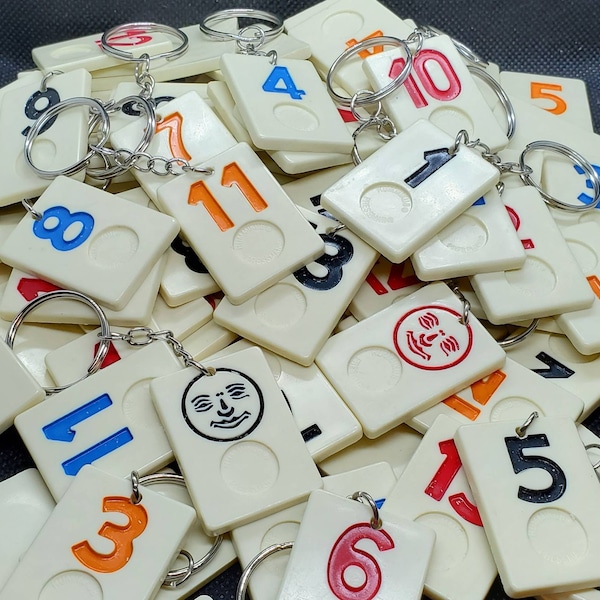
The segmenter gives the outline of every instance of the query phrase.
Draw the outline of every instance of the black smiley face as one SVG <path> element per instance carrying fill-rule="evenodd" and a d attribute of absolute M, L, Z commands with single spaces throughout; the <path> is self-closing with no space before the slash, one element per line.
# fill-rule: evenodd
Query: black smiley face
<path fill-rule="evenodd" d="M 235 441 L 245 437 L 255 430 L 262 419 L 264 411 L 264 400 L 261 390 L 254 381 L 242 372 L 225 368 L 218 368 L 213 376 L 200 375 L 191 381 L 184 392 L 182 399 L 182 413 L 187 424 L 197 435 L 213 441 Z"/>

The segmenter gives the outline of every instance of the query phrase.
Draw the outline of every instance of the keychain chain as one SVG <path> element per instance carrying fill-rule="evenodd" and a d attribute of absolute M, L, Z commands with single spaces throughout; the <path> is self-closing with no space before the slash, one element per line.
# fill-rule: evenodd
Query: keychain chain
<path fill-rule="evenodd" d="M 172 331 L 168 330 L 163 330 L 155 331 L 148 327 L 133 327 L 126 333 L 111 332 L 106 336 L 99 334 L 99 339 L 110 340 L 118 340 L 127 342 L 130 346 L 145 346 L 155 341 L 160 340 L 167 342 L 172 348 L 176 356 L 182 359 L 185 367 L 193 367 L 197 369 L 204 375 L 211 376 L 217 373 L 213 367 L 206 367 L 194 359 L 192 355 L 186 351 L 181 342 L 175 338 Z"/>

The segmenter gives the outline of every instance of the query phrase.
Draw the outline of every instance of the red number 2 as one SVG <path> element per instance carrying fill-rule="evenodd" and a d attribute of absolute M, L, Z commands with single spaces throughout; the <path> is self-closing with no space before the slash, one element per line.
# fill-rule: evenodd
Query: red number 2
<path fill-rule="evenodd" d="M 361 539 L 368 539 L 374 542 L 380 552 L 395 548 L 394 542 L 386 531 L 373 529 L 369 523 L 359 523 L 349 527 L 339 537 L 333 547 L 329 557 L 327 573 L 329 586 L 333 594 L 340 600 L 371 600 L 376 597 L 382 582 L 382 575 L 380 567 L 375 558 L 365 551 L 355 547 Z M 358 586 L 350 585 L 344 577 L 345 571 L 350 567 L 356 567 L 362 570 L 364 574 L 364 582 Z"/>

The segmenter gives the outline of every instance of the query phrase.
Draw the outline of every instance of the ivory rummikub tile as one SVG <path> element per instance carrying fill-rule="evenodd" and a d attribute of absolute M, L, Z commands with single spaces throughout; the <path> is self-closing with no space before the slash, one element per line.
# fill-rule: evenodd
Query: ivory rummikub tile
<path fill-rule="evenodd" d="M 157 125 L 155 133 L 146 151 L 149 155 L 170 158 L 176 157 L 187 160 L 194 166 L 234 146 L 237 142 L 203 99 L 195 92 L 190 92 L 160 106 L 157 112 Z M 146 122 L 144 116 L 140 118 L 112 134 L 111 141 L 113 148 L 123 148 L 133 150 L 142 138 Z M 156 202 L 158 188 L 166 183 L 166 178 L 152 173 L 147 173 L 134 170 L 134 174 L 150 198 Z"/>
<path fill-rule="evenodd" d="M 4 586 L 12 573 L 18 565 L 19 561 L 37 535 L 55 507 L 55 503 L 36 469 L 29 468 L 0 483 L 0 526 L 4 535 L 0 538 L 0 586 Z"/>
<path fill-rule="evenodd" d="M 383 35 L 406 39 L 414 30 L 395 14 L 376 0 L 339 0 L 323 5 L 323 10 L 316 11 L 301 21 L 293 18 L 286 21 L 286 30 L 293 36 L 309 44 L 312 52 L 311 59 L 322 75 L 326 75 L 331 65 L 340 54 L 348 48 L 367 38 Z M 375 46 L 354 55 L 336 74 L 335 82 L 352 93 L 362 89 L 370 89 L 369 82 L 362 69 L 362 60 L 371 54 L 383 51 L 384 46 Z"/>
<path fill-rule="evenodd" d="M 323 255 L 239 306 L 235 306 L 225 298 L 215 310 L 214 318 L 218 323 L 271 350 L 305 366 L 310 365 L 340 318 L 377 258 L 376 251 L 350 231 L 342 230 L 333 234 L 328 232 L 333 228 L 331 220 L 303 209 L 299 209 L 324 242 L 326 250 Z"/>
<path fill-rule="evenodd" d="M 507 350 L 507 354 L 510 358 L 560 387 L 577 396 L 584 402 L 584 407 L 579 419 L 585 419 L 594 409 L 600 400 L 600 393 L 596 381 L 597 371 L 600 364 L 600 354 L 588 355 L 581 355 L 564 335 L 535 331 L 523 341 Z"/>
<path fill-rule="evenodd" d="M 30 600 L 34 598 L 79 598 L 123 600 L 130 597 L 132 588 L 140 600 L 149 600 L 155 596 L 173 560 L 181 548 L 181 542 L 194 520 L 194 511 L 189 507 L 161 495 L 147 488 L 141 487 L 142 500 L 136 505 L 131 501 L 132 487 L 130 479 L 119 478 L 87 465 L 54 510 L 7 583 L 0 593 L 2 600 Z"/>
<path fill-rule="evenodd" d="M 501 367 L 505 361 L 505 353 L 471 314 L 466 325 L 461 323 L 463 304 L 442 282 L 429 285 L 347 330 L 330 338 L 316 358 L 317 364 L 360 421 L 366 436 L 373 438 L 406 421 L 408 417 L 433 405 L 437 402 Z"/>
<path fill-rule="evenodd" d="M 454 139 L 427 121 L 420 120 L 394 138 L 324 192 L 321 197 L 321 205 L 369 243 L 390 261 L 398 263 L 403 261 L 493 187 L 499 178 L 499 171 L 482 158 L 480 154 L 461 144 L 453 154 L 449 150 L 454 146 Z"/>
<path fill-rule="evenodd" d="M 465 130 L 471 139 L 479 138 L 494 151 L 507 145 L 508 139 L 482 95 L 475 81 L 448 35 L 439 35 L 425 40 L 421 49 L 414 55 L 411 73 L 399 89 L 385 97 L 382 102 L 388 115 L 399 129 L 404 130 L 419 119 L 426 119 L 450 135 L 455 136 L 460 130 Z M 405 50 L 395 48 L 366 57 L 363 63 L 364 70 L 370 80 L 372 89 L 381 89 L 399 75 L 406 63 Z"/>
<path fill-rule="evenodd" d="M 562 228 L 562 233 L 571 251 L 575 257 L 588 282 L 594 294 L 594 302 L 589 308 L 573 312 L 564 312 L 556 317 L 557 324 L 579 352 L 588 355 L 600 352 L 600 243 L 599 239 L 600 225 L 594 222 L 590 222 Z"/>
<path fill-rule="evenodd" d="M 438 600 L 462 599 L 467 600 L 481 600 L 486 596 L 497 574 L 496 568 L 477 508 L 473 502 L 472 494 L 453 439 L 457 423 L 451 418 L 441 414 L 434 422 L 395 486 L 388 495 L 384 506 L 385 510 L 429 527 L 436 532 L 436 540 L 431 563 L 425 579 L 424 593 L 430 598 Z"/>
<path fill-rule="evenodd" d="M 283 397 L 260 350 L 252 348 L 204 364 L 216 368 L 215 375 L 203 375 L 191 367 L 171 376 L 159 378 L 150 384 L 153 400 L 173 447 L 196 509 L 206 531 L 212 533 L 221 533 L 302 501 L 313 490 L 321 487 L 321 479 Z"/>
<path fill-rule="evenodd" d="M 353 140 L 313 65 L 310 61 L 280 60 L 274 66 L 268 58 L 226 53 L 221 60 L 221 68 L 238 109 L 255 145 L 259 148 L 269 150 L 319 151 L 349 154 L 353 145 Z"/>
<path fill-rule="evenodd" d="M 595 297 L 585 277 L 538 192 L 529 186 L 516 190 L 507 190 L 502 199 L 510 214 L 526 252 L 526 259 L 522 268 L 508 271 L 476 274 L 469 278 L 491 323 L 500 324 L 539 317 L 553 316 L 565 312 L 589 308 Z"/>
<path fill-rule="evenodd" d="M 362 437 L 362 428 L 357 420 L 334 389 L 314 363 L 306 368 L 278 355 L 261 348 L 273 375 L 283 393 L 302 436 L 314 461 L 318 462 L 356 442 Z M 240 340 L 210 358 L 219 358 L 253 346 L 248 340 Z"/>
<path fill-rule="evenodd" d="M 363 490 L 370 494 L 379 508 L 384 505 L 391 491 L 396 484 L 397 480 L 390 464 L 386 462 L 378 462 L 363 467 L 350 470 L 343 473 L 327 476 L 323 478 L 323 490 L 345 497 L 351 496 L 356 490 Z"/>
<path fill-rule="evenodd" d="M 600 501 L 600 490 L 597 477 L 571 419 L 559 417 L 536 417 L 523 434 L 518 432 L 528 415 L 519 420 L 459 427 L 455 437 L 456 445 L 475 498 L 504 588 L 512 598 L 589 588 L 600 585 L 597 563 L 600 552 L 600 517 L 595 509 Z"/>
<path fill-rule="evenodd" d="M 231 302 L 241 304 L 322 254 L 324 242 L 300 213 L 254 152 L 245 144 L 238 145 L 210 159 L 204 166 L 214 168 L 214 174 L 200 177 L 196 174 L 182 175 L 159 189 L 159 201 L 163 209 L 178 219 L 187 240 Z"/>
<path fill-rule="evenodd" d="M 107 307 L 118 310 L 124 307 L 174 238 L 179 228 L 177 222 L 171 217 L 117 198 L 106 192 L 64 177 L 58 177 L 35 203 L 35 210 L 43 215 L 40 221 L 27 214 L 0 248 L 1 259 L 12 266 L 31 273 L 58 286 L 83 292 Z M 137 225 L 141 222 L 145 223 L 143 228 Z"/>
<path fill-rule="evenodd" d="M 374 528 L 370 522 L 374 514 L 366 504 L 319 490 L 311 494 L 288 562 L 278 600 L 292 600 L 300 597 L 309 600 L 357 597 L 357 590 L 362 590 L 364 596 L 384 600 L 417 600 L 421 598 L 424 578 L 430 561 L 435 535 L 430 528 L 398 517 L 384 509 L 379 513 L 383 523 L 380 528 Z"/>
<path fill-rule="evenodd" d="M 595 588 L 593 589 L 570 592 L 566 592 L 558 594 L 543 594 L 538 596 L 539 600 L 600 600 L 600 589 Z"/>
<path fill-rule="evenodd" d="M 442 414 L 452 418 L 456 423 L 456 428 L 461 424 L 491 422 L 518 418 L 522 415 L 537 411 L 540 416 L 567 416 L 576 422 L 583 410 L 583 401 L 574 394 L 570 393 L 512 360 L 507 358 L 505 365 L 500 369 L 474 383 L 469 387 L 447 398 L 442 402 L 411 418 L 409 424 L 419 431 L 424 432 L 432 425 L 437 416 Z"/>
<path fill-rule="evenodd" d="M 80 69 L 71 73 L 53 75 L 47 81 L 45 91 L 41 91 L 42 83 L 42 73 L 27 79 L 15 89 L 5 94 L 2 100 L 0 115 L 0 130 L 2 134 L 2 143 L 0 147 L 0 173 L 3 183 L 0 193 L 0 207 L 38 196 L 50 185 L 51 180 L 38 176 L 27 163 L 24 154 L 24 146 L 27 133 L 36 120 L 49 108 L 68 98 L 89 96 L 91 82 L 89 73 Z M 67 167 L 78 161 L 86 154 L 88 139 L 87 126 L 88 112 L 86 107 L 69 109 L 48 122 L 32 146 L 31 157 L 37 168 L 52 171 Z M 84 173 L 80 172 L 73 177 L 83 179 Z"/>
<path fill-rule="evenodd" d="M 525 261 L 526 253 L 497 191 L 492 189 L 412 255 L 411 260 L 417 275 L 421 280 L 427 281 L 461 277 L 480 273 L 514 269 L 522 267 Z"/>
<path fill-rule="evenodd" d="M 51 402 L 41 403 L 20 415 L 16 420 L 15 425 L 34 459 L 52 494 L 57 499 L 63 495 L 83 465 L 90 464 L 121 477 L 126 476 L 133 469 L 145 474 L 163 467 L 172 460 L 173 454 L 149 397 L 148 384 L 154 378 L 180 370 L 181 364 L 164 342 L 155 342 L 124 359 L 54 396 Z"/>

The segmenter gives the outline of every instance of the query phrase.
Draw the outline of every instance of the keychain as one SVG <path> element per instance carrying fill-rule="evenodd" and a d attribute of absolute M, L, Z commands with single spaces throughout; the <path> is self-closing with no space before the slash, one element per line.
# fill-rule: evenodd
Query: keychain
<path fill-rule="evenodd" d="M 317 490 L 311 494 L 295 541 L 270 546 L 257 555 L 247 566 L 239 581 L 236 599 L 244 599 L 250 575 L 262 561 L 275 552 L 292 548 L 282 585 L 277 596 L 278 600 L 302 598 L 348 600 L 352 598 L 370 598 L 416 600 L 421 597 L 425 573 L 429 564 L 435 536 L 429 528 L 401 519 L 390 513 L 380 512 L 372 497 L 364 491 L 355 492 L 349 500 L 328 492 Z"/>
<path fill-rule="evenodd" d="M 508 421 L 459 427 L 455 441 L 478 507 L 504 587 L 511 598 L 595 587 L 600 584 L 597 567 L 600 544 L 600 522 L 595 508 L 600 500 L 598 480 L 572 420 L 564 417 L 540 417 L 535 411 L 524 421 Z"/>

